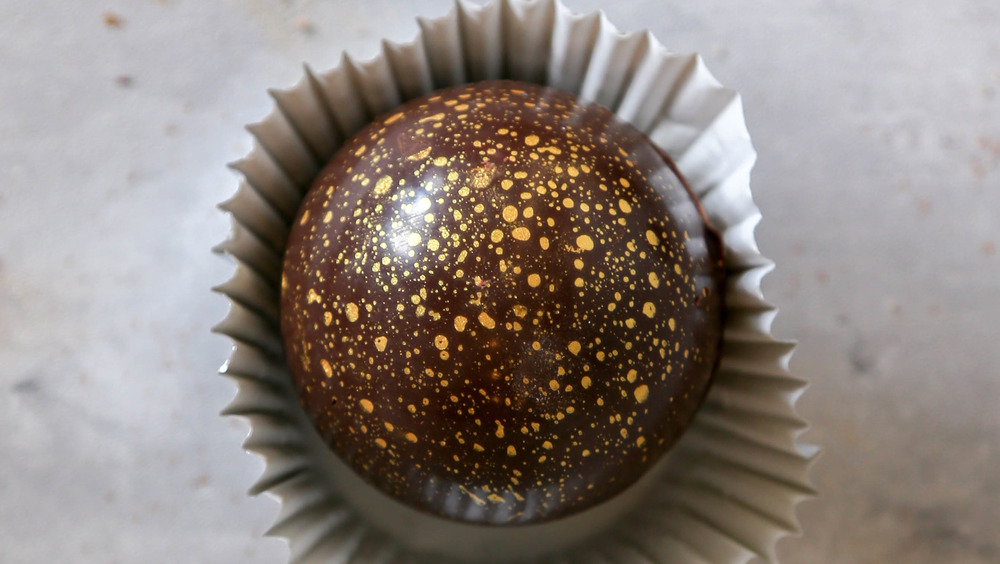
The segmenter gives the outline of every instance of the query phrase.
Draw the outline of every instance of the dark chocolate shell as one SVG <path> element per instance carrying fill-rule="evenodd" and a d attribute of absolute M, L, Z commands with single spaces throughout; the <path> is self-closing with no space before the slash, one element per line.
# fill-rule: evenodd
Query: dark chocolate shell
<path fill-rule="evenodd" d="M 500 81 L 454 87 L 410 102 L 371 123 L 340 149 L 306 196 L 289 236 L 282 281 L 281 326 L 288 360 L 304 406 L 324 441 L 370 483 L 397 500 L 443 517 L 482 524 L 526 524 L 573 514 L 609 498 L 635 482 L 674 444 L 690 423 L 711 381 L 721 343 L 724 272 L 720 242 L 670 160 L 642 134 L 599 105 L 582 103 L 570 94 L 533 85 Z"/>

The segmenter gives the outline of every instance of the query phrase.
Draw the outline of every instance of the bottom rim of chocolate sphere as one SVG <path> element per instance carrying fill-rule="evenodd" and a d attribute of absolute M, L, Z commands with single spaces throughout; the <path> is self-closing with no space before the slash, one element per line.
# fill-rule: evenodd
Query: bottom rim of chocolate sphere
<path fill-rule="evenodd" d="M 344 502 L 365 522 L 367 545 L 405 551 L 415 562 L 452 563 L 517 563 L 544 561 L 557 555 L 570 558 L 575 554 L 584 552 L 605 535 L 615 535 L 614 531 L 634 520 L 645 521 L 649 519 L 648 506 L 658 504 L 650 495 L 667 480 L 672 461 L 670 452 L 637 481 L 613 498 L 562 518 L 520 526 L 499 527 L 444 518 L 403 503 L 389 496 L 366 481 L 329 449 L 318 435 L 313 434 L 314 448 L 322 452 L 316 471 L 336 489 Z"/>

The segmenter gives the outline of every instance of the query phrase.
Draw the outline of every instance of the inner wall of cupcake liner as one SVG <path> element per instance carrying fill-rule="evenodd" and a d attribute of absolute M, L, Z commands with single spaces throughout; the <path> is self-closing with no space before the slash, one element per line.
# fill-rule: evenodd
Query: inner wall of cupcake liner
<path fill-rule="evenodd" d="M 237 341 L 233 355 L 222 371 L 238 380 L 237 397 L 225 412 L 249 418 L 252 430 L 245 447 L 265 457 L 266 471 L 252 491 L 276 494 L 283 506 L 271 533 L 289 539 L 292 562 L 336 562 L 471 561 L 648 562 L 737 563 L 759 557 L 773 562 L 776 540 L 798 530 L 794 506 L 813 493 L 807 474 L 815 450 L 796 441 L 805 426 L 793 408 L 806 383 L 787 372 L 792 345 L 772 338 L 769 330 L 776 309 L 762 298 L 760 281 L 773 265 L 758 252 L 752 231 L 761 217 L 749 190 L 749 176 L 755 157 L 736 92 L 722 88 L 696 56 L 671 54 L 649 33 L 621 34 L 599 13 L 578 16 L 555 1 L 529 3 L 510 0 L 479 7 L 460 3 L 444 18 L 420 21 L 419 37 L 407 44 L 385 44 L 381 54 L 361 64 L 345 56 L 339 68 L 319 76 L 311 72 L 293 89 L 273 92 L 277 109 L 265 120 L 249 127 L 257 142 L 252 154 L 232 165 L 245 179 L 234 197 L 220 206 L 234 217 L 231 237 L 217 248 L 237 259 L 236 275 L 217 289 L 231 298 L 231 313 L 216 329 Z M 399 504 L 364 483 L 319 440 L 299 404 L 284 361 L 278 325 L 278 293 L 282 255 L 289 224 L 313 178 L 343 142 L 372 119 L 407 100 L 446 86 L 493 78 L 507 78 L 554 86 L 603 104 L 647 134 L 675 160 L 723 237 L 727 253 L 727 314 L 723 355 L 716 381 L 691 430 L 653 471 L 615 500 L 566 519 L 532 527 L 496 528 L 466 525 L 431 517 Z"/>

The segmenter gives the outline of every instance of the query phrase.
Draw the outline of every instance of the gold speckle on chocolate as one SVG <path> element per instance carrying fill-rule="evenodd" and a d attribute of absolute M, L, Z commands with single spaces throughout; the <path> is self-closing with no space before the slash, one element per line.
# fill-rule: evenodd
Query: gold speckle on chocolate
<path fill-rule="evenodd" d="M 383 196 L 391 189 L 393 182 L 391 176 L 382 176 L 377 182 L 373 191 L 373 194 L 377 196 Z"/>
<path fill-rule="evenodd" d="M 495 321 L 488 313 L 484 311 L 479 313 L 478 320 L 482 326 L 488 329 L 493 329 L 496 325 Z"/>
<path fill-rule="evenodd" d="M 645 234 L 647 240 L 650 245 L 657 246 L 659 245 L 659 238 L 656 233 L 652 229 L 648 229 Z"/>
<path fill-rule="evenodd" d="M 721 245 L 670 162 L 648 139 L 598 105 L 582 105 L 566 93 L 520 83 L 492 82 L 451 88 L 400 106 L 350 138 L 316 180 L 291 224 L 281 282 L 281 327 L 290 368 L 301 399 L 321 438 L 367 481 L 406 504 L 448 518 L 487 524 L 526 524 L 572 514 L 614 496 L 641 477 L 680 437 L 708 388 L 720 341 L 723 286 Z"/>
<path fill-rule="evenodd" d="M 512 205 L 508 205 L 503 208 L 502 215 L 503 219 L 508 222 L 512 222 L 516 220 L 518 216 L 519 212 L 517 207 Z"/>
<path fill-rule="evenodd" d="M 349 321 L 354 322 L 358 321 L 359 315 L 359 309 L 357 305 L 353 303 L 348 303 L 345 307 L 345 313 Z"/>
<path fill-rule="evenodd" d="M 517 227 L 512 230 L 512 237 L 520 241 L 526 241 L 530 239 L 530 231 L 525 227 Z"/>
<path fill-rule="evenodd" d="M 637 387 L 634 391 L 634 395 L 638 403 L 645 403 L 649 396 L 649 389 L 647 385 L 644 384 Z"/>
<path fill-rule="evenodd" d="M 374 409 L 374 405 L 370 400 L 366 399 L 362 399 L 358 401 L 364 411 L 368 413 L 372 413 Z"/>

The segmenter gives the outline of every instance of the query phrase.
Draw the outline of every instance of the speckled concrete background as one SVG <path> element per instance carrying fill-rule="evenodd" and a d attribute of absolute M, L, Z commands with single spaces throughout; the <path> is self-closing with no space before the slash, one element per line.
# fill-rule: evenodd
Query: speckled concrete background
<path fill-rule="evenodd" d="M 319 70 L 335 66 L 343 49 L 362 57 L 373 54 L 381 37 L 405 41 L 416 32 L 415 15 L 437 16 L 452 6 L 448 0 L 420 2 L 272 0 L 112 0 L 101 3 L 5 0 L 0 3 L 0 562 L 282 562 L 287 551 L 280 540 L 260 538 L 277 511 L 275 502 L 243 495 L 262 465 L 238 448 L 246 426 L 216 416 L 235 388 L 213 373 L 228 353 L 228 342 L 206 332 L 225 312 L 225 301 L 205 289 L 226 279 L 231 267 L 206 250 L 227 233 L 227 219 L 213 208 L 235 190 L 237 179 L 224 165 L 249 151 L 250 139 L 241 126 L 264 117 L 271 107 L 265 88 L 289 86 L 299 78 L 303 60 Z M 799 405 L 814 427 L 806 437 L 826 450 L 813 472 L 823 497 L 802 506 L 803 537 L 783 541 L 778 550 L 784 563 L 992 563 L 1000 561 L 1000 351 L 995 326 L 1000 312 L 1000 5 L 990 0 L 956 0 L 690 2 L 565 0 L 579 12 L 603 7 L 621 29 L 649 28 L 674 51 L 700 51 L 720 81 L 743 92 L 748 123 L 760 156 L 752 184 L 765 218 L 757 232 L 762 250 L 779 264 L 765 282 L 766 294 L 783 308 L 774 331 L 801 342 L 792 369 L 814 383 Z"/>

